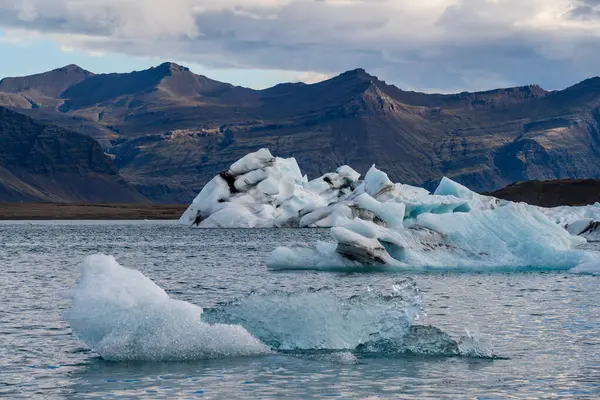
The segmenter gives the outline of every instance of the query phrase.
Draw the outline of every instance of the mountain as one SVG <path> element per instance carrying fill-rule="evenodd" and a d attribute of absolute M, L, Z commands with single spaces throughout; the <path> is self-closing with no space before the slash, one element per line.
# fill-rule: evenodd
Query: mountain
<path fill-rule="evenodd" d="M 9 78 L 5 78 L 0 81 L 0 92 L 11 93 L 18 93 L 30 103 L 30 108 L 47 107 L 57 107 L 61 105 L 60 95 L 69 88 L 85 80 L 93 74 L 75 65 L 71 65 L 48 72 L 24 77 Z"/>
<path fill-rule="evenodd" d="M 93 74 L 74 66 L 30 77 L 0 81 L 0 103 L 42 122 L 55 124 L 93 137 L 113 156 L 120 174 L 145 195 L 157 202 L 189 202 L 207 181 L 248 152 L 267 146 L 275 155 L 296 157 L 302 170 L 314 177 L 347 163 L 364 174 L 374 161 L 396 181 L 432 187 L 445 175 L 478 191 L 492 191 L 517 181 L 536 179 L 589 178 L 600 177 L 600 78 L 592 78 L 561 91 L 547 91 L 536 85 L 508 88 L 475 93 L 429 94 L 401 90 L 358 68 L 317 84 L 289 83 L 262 90 L 253 90 L 211 80 L 177 64 L 166 63 L 154 68 L 122 74 Z"/>
<path fill-rule="evenodd" d="M 106 156 L 99 143 L 87 136 L 35 121 L 24 115 L 0 107 L 0 201 L 41 201 L 64 202 L 149 202 L 145 198 L 119 176 L 112 160 Z"/>
<path fill-rule="evenodd" d="M 492 196 L 510 201 L 523 202 L 544 207 L 554 207 L 566 205 L 571 206 L 579 206 L 590 205 L 600 201 L 600 180 L 596 179 L 583 179 L 579 180 L 565 179 L 564 180 L 544 181 L 536 181 L 518 182 L 492 193 Z"/>

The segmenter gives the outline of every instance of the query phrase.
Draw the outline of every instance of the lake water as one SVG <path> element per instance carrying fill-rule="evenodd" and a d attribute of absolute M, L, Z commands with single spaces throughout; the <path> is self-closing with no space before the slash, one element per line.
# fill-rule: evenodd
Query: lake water
<path fill-rule="evenodd" d="M 69 290 L 76 285 L 83 257 L 98 252 L 114 255 L 122 265 L 142 271 L 173 297 L 207 308 L 216 308 L 239 298 L 242 305 L 251 293 L 311 293 L 325 288 L 347 298 L 371 292 L 386 291 L 408 277 L 406 273 L 377 273 L 273 272 L 266 269 L 266 257 L 276 246 L 296 242 L 312 242 L 330 237 L 328 230 L 190 230 L 169 222 L 2 222 L 0 226 L 0 398 L 309 398 L 318 397 L 398 399 L 455 398 L 501 399 L 506 398 L 600 398 L 600 277 L 570 275 L 566 273 L 460 274 L 417 274 L 411 277 L 420 288 L 425 316 L 416 323 L 438 327 L 456 339 L 469 333 L 495 353 L 495 358 L 406 355 L 352 356 L 345 353 L 295 353 L 277 352 L 268 355 L 179 362 L 106 362 L 74 337 L 61 316 L 70 303 Z M 298 309 L 308 307 L 300 295 Z"/>

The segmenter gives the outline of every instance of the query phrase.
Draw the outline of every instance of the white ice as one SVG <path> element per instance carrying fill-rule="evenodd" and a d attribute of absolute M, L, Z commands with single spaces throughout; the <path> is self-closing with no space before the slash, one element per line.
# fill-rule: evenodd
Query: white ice
<path fill-rule="evenodd" d="M 97 254 L 86 258 L 83 264 L 81 277 L 73 293 L 72 306 L 63 314 L 74 334 L 105 359 L 111 361 L 182 361 L 221 357 L 233 357 L 271 354 L 275 351 L 312 351 L 344 351 L 392 353 L 411 352 L 418 354 L 457 355 L 473 355 L 460 349 L 463 340 L 457 342 L 437 328 L 413 326 L 422 314 L 422 301 L 419 288 L 413 280 L 407 279 L 397 282 L 389 290 L 373 290 L 369 288 L 348 298 L 331 289 L 300 291 L 292 293 L 274 292 L 254 292 L 248 296 L 205 310 L 186 302 L 172 299 L 159 287 L 140 272 L 121 266 L 113 257 Z M 357 361 L 351 353 L 346 353 L 342 358 Z"/>
<path fill-rule="evenodd" d="M 217 176 L 205 186 L 180 219 L 181 224 L 206 228 L 230 228 L 299 227 L 301 218 L 315 211 L 321 210 L 340 201 L 352 191 L 352 187 L 361 176 L 349 166 L 342 166 L 335 172 L 309 182 L 302 176 L 296 160 L 292 158 L 286 159 L 275 157 L 265 148 L 246 156 L 232 165 L 229 170 Z M 335 213 L 324 212 L 321 217 L 312 219 L 306 226 L 332 226 L 336 221 Z"/>
<path fill-rule="evenodd" d="M 523 204 L 514 204 L 492 210 L 475 211 L 468 213 L 422 214 L 413 220 L 407 220 L 405 228 L 396 230 L 379 226 L 372 222 L 360 220 L 349 221 L 333 230 L 332 234 L 338 242 L 327 247 L 323 243 L 312 252 L 307 248 L 297 249 L 279 248 L 271 256 L 268 263 L 271 268 L 285 268 L 310 267 L 318 269 L 326 269 L 343 265 L 350 266 L 365 265 L 369 266 L 386 265 L 392 268 L 419 268 L 514 269 L 520 267 L 566 270 L 582 263 L 594 260 L 594 253 L 577 250 L 575 246 L 585 243 L 584 239 L 570 234 L 535 210 Z"/>
<path fill-rule="evenodd" d="M 112 257 L 98 254 L 86 258 L 82 266 L 81 277 L 73 294 L 71 307 L 65 312 L 64 317 L 75 335 L 105 359 L 113 361 L 131 360 L 140 361 L 175 361 L 236 356 L 244 356 L 269 353 L 269 349 L 239 325 L 209 324 L 201 322 L 202 308 L 183 301 L 171 299 L 166 292 L 138 271 L 123 267 Z"/>
<path fill-rule="evenodd" d="M 597 262 L 591 262 L 582 264 L 575 267 L 568 272 L 575 274 L 594 275 L 600 275 L 600 261 L 595 261 Z"/>
<path fill-rule="evenodd" d="M 600 203 L 595 203 L 594 205 L 569 207 L 570 206 L 564 206 L 552 208 L 539 208 L 543 213 L 556 223 L 562 226 L 565 226 L 578 220 L 589 219 L 600 221 Z"/>
<path fill-rule="evenodd" d="M 384 266 L 396 268 L 510 268 L 527 267 L 565 269 L 600 258 L 596 253 L 581 251 L 576 248 L 587 241 L 600 240 L 600 204 L 583 207 L 561 207 L 550 209 L 514 203 L 478 194 L 447 178 L 443 178 L 433 195 L 424 189 L 392 182 L 386 173 L 372 166 L 361 182 L 359 174 L 347 165 L 311 181 L 302 176 L 295 159 L 274 158 L 267 149 L 246 156 L 207 184 L 179 221 L 187 226 L 235 228 L 278 227 L 331 227 L 334 241 L 310 246 L 278 248 L 270 257 L 269 266 L 273 268 L 323 268 L 353 266 Z"/>

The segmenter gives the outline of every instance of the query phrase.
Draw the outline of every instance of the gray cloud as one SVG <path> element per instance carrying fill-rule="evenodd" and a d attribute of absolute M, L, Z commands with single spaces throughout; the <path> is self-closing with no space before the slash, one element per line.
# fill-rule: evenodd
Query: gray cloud
<path fill-rule="evenodd" d="M 600 0 L 505 0 L 493 2 L 482 0 L 285 0 L 141 0 L 23 0 L 0 0 L 0 27 L 6 30 L 16 29 L 38 32 L 68 47 L 97 52 L 113 52 L 139 56 L 152 56 L 182 60 L 219 68 L 256 68 L 318 72 L 332 74 L 360 66 L 388 81 L 404 88 L 433 91 L 477 90 L 503 86 L 538 83 L 547 88 L 561 88 L 599 73 L 600 57 Z"/>
<path fill-rule="evenodd" d="M 592 20 L 600 18 L 600 0 L 582 0 L 576 2 L 574 9 L 570 11 L 569 15 L 573 18 L 585 20 Z"/>

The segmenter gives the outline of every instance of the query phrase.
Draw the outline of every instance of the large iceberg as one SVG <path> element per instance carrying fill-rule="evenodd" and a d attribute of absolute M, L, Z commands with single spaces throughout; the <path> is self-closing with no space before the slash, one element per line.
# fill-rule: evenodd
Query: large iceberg
<path fill-rule="evenodd" d="M 600 204 L 586 207 L 564 207 L 545 209 L 522 203 L 515 203 L 476 193 L 447 178 L 443 178 L 434 194 L 422 188 L 392 182 L 386 173 L 373 166 L 361 181 L 361 175 L 348 166 L 342 166 L 336 171 L 310 181 L 302 174 L 295 159 L 274 157 L 266 148 L 243 157 L 207 184 L 180 219 L 181 224 L 203 228 L 330 227 L 334 243 L 319 242 L 312 246 L 277 248 L 268 260 L 270 268 L 345 268 L 349 267 L 422 268 L 496 268 L 535 267 L 547 269 L 568 269 L 580 264 L 597 261 L 597 254 L 576 249 L 581 244 L 600 236 Z"/>

